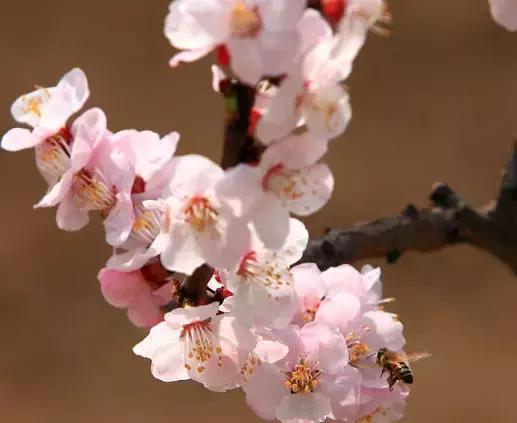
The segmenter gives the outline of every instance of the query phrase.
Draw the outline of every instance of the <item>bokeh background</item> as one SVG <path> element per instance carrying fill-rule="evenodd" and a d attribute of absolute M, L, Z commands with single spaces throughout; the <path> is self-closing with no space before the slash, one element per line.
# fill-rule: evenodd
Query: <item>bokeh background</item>
<path fill-rule="evenodd" d="M 393 34 L 388 40 L 371 35 L 357 62 L 349 86 L 355 115 L 344 137 L 333 142 L 328 160 L 338 179 L 335 196 L 326 208 L 306 221 L 315 237 L 329 226 L 337 227 L 398 212 L 409 202 L 425 206 L 432 183 L 446 180 L 472 204 L 483 204 L 494 196 L 513 136 L 517 135 L 517 34 L 508 33 L 491 21 L 486 0 L 392 0 Z M 131 347 L 145 335 L 128 323 L 124 313 L 104 303 L 95 276 L 109 254 L 98 220 L 81 233 L 64 233 L 56 229 L 53 210 L 31 210 L 46 188 L 34 167 L 32 151 L 15 154 L 0 152 L 1 186 L 0 241 L 0 422 L 167 422 L 172 421 L 219 422 L 258 422 L 237 391 L 225 395 L 208 392 L 191 383 L 165 384 L 151 378 L 148 362 L 132 355 Z M 0 127 L 2 133 L 13 125 L 8 111 L 12 100 L 35 84 L 50 85 L 73 66 L 81 66 L 89 76 L 92 92 L 90 103 L 106 110 L 113 131 L 129 127 L 153 129 L 163 134 L 175 129 L 182 133 L 180 152 L 199 152 L 217 160 L 221 151 L 222 100 L 211 91 L 209 60 L 171 70 L 166 65 L 173 52 L 161 32 L 168 1 L 77 0 L 3 1 L 0 17 Z M 395 266 L 384 265 L 385 294 L 398 298 L 393 307 L 405 324 L 409 350 L 431 350 L 433 358 L 415 365 L 416 381 L 404 422 L 515 422 L 517 403 L 515 351 L 517 347 L 517 280 L 501 263 L 483 253 L 462 245 L 429 255 L 405 254 Z"/>

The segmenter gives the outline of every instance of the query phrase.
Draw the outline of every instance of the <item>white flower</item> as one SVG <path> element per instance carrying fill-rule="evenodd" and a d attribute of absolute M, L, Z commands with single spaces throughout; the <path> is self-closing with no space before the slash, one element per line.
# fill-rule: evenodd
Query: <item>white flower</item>
<path fill-rule="evenodd" d="M 16 151 L 36 147 L 36 164 L 42 175 L 50 186 L 54 185 L 70 167 L 70 160 L 72 135 L 66 125 L 69 117 L 81 109 L 89 96 L 88 82 L 83 71 L 76 68 L 66 74 L 55 87 L 39 88 L 35 91 L 19 97 L 12 105 L 11 112 L 17 122 L 26 124 L 32 127 L 32 131 L 24 128 L 13 128 L 3 136 L 1 143 L 2 148 L 9 151 Z"/>
<path fill-rule="evenodd" d="M 241 369 L 256 343 L 254 335 L 248 330 L 240 325 L 235 317 L 225 314 L 217 315 L 219 304 L 213 303 L 208 305 L 183 309 L 177 309 L 165 315 L 165 321 L 152 328 L 148 336 L 134 347 L 135 354 L 151 359 L 152 363 L 151 369 L 153 376 L 165 382 L 192 379 L 203 384 L 206 388 L 216 391 L 223 391 L 236 387 L 240 374 Z"/>
<path fill-rule="evenodd" d="M 257 83 L 263 75 L 278 75 L 287 72 L 293 64 L 299 41 L 296 25 L 306 5 L 306 0 L 176 0 L 171 3 L 165 26 L 165 33 L 173 46 L 184 51 L 177 54 L 171 61 L 171 66 L 175 66 L 180 62 L 189 62 L 201 58 L 219 45 L 226 45 L 231 58 L 231 67 L 242 81 L 253 85 Z"/>
<path fill-rule="evenodd" d="M 168 235 L 168 242 L 161 255 L 162 264 L 170 270 L 187 274 L 191 274 L 194 270 L 205 262 L 215 267 L 229 268 L 236 265 L 249 244 L 250 233 L 245 221 L 237 217 L 235 210 L 218 192 L 217 185 L 224 177 L 224 171 L 217 165 L 202 156 L 191 155 L 176 158 L 173 163 L 172 176 L 164 200 L 158 202 L 157 206 L 163 211 L 162 232 Z"/>
<path fill-rule="evenodd" d="M 289 231 L 289 212 L 303 216 L 311 214 L 321 208 L 329 199 L 333 190 L 334 180 L 330 169 L 324 164 L 315 162 L 325 153 L 327 144 L 324 140 L 313 139 L 309 133 L 292 136 L 268 148 L 264 154 L 258 166 L 240 165 L 229 171 L 220 185 L 220 191 L 232 199 L 240 213 L 252 222 L 258 235 L 267 248 L 276 249 L 283 244 Z"/>
<path fill-rule="evenodd" d="M 231 303 L 232 310 L 241 323 L 248 325 L 254 324 L 260 327 L 267 327 L 278 328 L 287 326 L 290 322 L 295 311 L 295 302 L 293 280 L 288 267 L 300 259 L 308 241 L 308 233 L 304 225 L 296 219 L 290 219 L 289 234 L 284 243 L 278 250 L 272 251 L 267 249 L 254 233 L 252 239 L 250 248 L 242 258 L 236 269 L 226 274 L 225 281 L 225 286 L 235 294 L 225 301 Z"/>

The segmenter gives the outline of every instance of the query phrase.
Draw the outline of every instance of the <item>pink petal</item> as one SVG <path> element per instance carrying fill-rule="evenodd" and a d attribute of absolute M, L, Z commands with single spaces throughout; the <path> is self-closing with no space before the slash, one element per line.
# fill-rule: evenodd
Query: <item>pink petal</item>
<path fill-rule="evenodd" d="M 323 420 L 332 412 L 330 405 L 329 399 L 323 394 L 316 392 L 309 393 L 301 393 L 293 395 L 288 395 L 284 396 L 276 412 L 276 418 L 282 421 L 293 419 L 305 419 L 311 421 L 318 422 Z"/>
<path fill-rule="evenodd" d="M 88 212 L 81 209 L 77 208 L 73 199 L 69 197 L 65 197 L 63 201 L 60 204 L 57 211 L 56 218 L 57 224 L 60 229 L 67 231 L 76 231 L 82 229 L 89 221 Z"/>
<path fill-rule="evenodd" d="M 343 336 L 335 326 L 315 321 L 307 324 L 301 329 L 300 336 L 307 354 L 309 358 L 318 362 L 318 366 L 323 372 L 333 374 L 343 370 L 348 363 L 348 351 L 346 347 L 346 342 Z"/>
<path fill-rule="evenodd" d="M 125 242 L 128 238 L 131 232 L 133 223 L 135 218 L 134 213 L 133 204 L 129 194 L 125 193 L 118 193 L 116 197 L 117 201 L 115 205 L 111 210 L 108 216 L 103 222 L 106 234 L 106 242 L 113 246 L 118 246 Z"/>
<path fill-rule="evenodd" d="M 101 287 L 101 291 L 107 302 L 113 306 L 119 308 L 126 308 L 140 296 L 150 295 L 150 289 L 143 278 L 140 272 L 121 272 L 105 268 L 99 272 L 98 277 Z"/>
<path fill-rule="evenodd" d="M 246 394 L 246 402 L 260 418 L 267 420 L 273 420 L 276 415 L 276 411 L 283 397 L 290 395 L 288 390 L 284 387 L 285 377 L 276 367 L 268 363 L 263 363 L 249 379 L 247 383 L 242 386 Z"/>

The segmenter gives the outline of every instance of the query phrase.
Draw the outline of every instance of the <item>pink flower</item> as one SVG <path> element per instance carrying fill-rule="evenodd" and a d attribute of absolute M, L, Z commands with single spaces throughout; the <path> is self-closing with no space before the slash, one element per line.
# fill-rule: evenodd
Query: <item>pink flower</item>
<path fill-rule="evenodd" d="M 489 0 L 490 10 L 493 17 L 495 21 L 506 29 L 510 31 L 517 31 L 517 2 L 514 0 Z"/>
<path fill-rule="evenodd" d="M 240 165 L 229 171 L 221 184 L 220 191 L 235 202 L 240 215 L 252 222 L 258 235 L 266 247 L 272 249 L 279 248 L 284 242 L 289 231 L 289 212 L 302 216 L 308 215 L 320 209 L 329 199 L 333 190 L 334 180 L 331 171 L 325 164 L 315 162 L 326 152 L 326 141 L 312 139 L 309 133 L 294 135 L 268 148 L 258 166 Z"/>
<path fill-rule="evenodd" d="M 268 420 L 276 418 L 284 422 L 296 421 L 319 422 L 328 417 L 344 420 L 353 417 L 356 413 L 360 380 L 358 371 L 348 364 L 348 356 L 344 338 L 334 326 L 313 322 L 300 329 L 293 326 L 280 331 L 275 331 L 279 340 L 289 346 L 288 355 L 273 363 L 264 362 L 255 368 L 252 375 L 243 386 L 246 396 L 246 401 L 259 417 Z"/>
<path fill-rule="evenodd" d="M 83 71 L 76 68 L 66 74 L 55 87 L 39 88 L 35 91 L 20 97 L 12 104 L 11 113 L 17 122 L 26 124 L 32 127 L 32 131 L 22 128 L 13 128 L 3 136 L 1 143 L 2 148 L 9 151 L 17 151 L 28 148 L 36 147 L 36 164 L 42 175 L 51 187 L 70 168 L 70 149 L 71 135 L 66 126 L 68 118 L 81 109 L 89 96 L 88 82 Z"/>
<path fill-rule="evenodd" d="M 72 231 L 81 229 L 89 222 L 89 211 L 98 210 L 106 216 L 104 223 L 106 230 L 106 239 L 109 244 L 115 245 L 128 236 L 133 218 L 130 194 L 134 178 L 134 173 L 129 163 L 121 152 L 113 150 L 109 132 L 106 127 L 106 117 L 100 109 L 91 109 L 79 117 L 74 123 L 72 130 L 74 141 L 71 153 L 70 167 L 59 181 L 35 207 L 51 207 L 59 204 L 56 218 L 58 225 L 61 229 Z M 121 221 L 128 224 L 120 224 Z"/>
<path fill-rule="evenodd" d="M 289 270 L 290 265 L 298 261 L 306 247 L 308 240 L 308 232 L 302 223 L 294 219 L 290 219 L 290 225 L 289 234 L 284 243 L 278 250 L 273 251 L 266 249 L 261 241 L 253 234 L 250 248 L 242 258 L 238 266 L 233 270 L 227 273 L 225 280 L 225 286 L 235 294 L 225 302 L 231 302 L 232 310 L 242 324 L 276 328 L 285 327 L 290 323 L 295 310 L 295 301 L 292 277 Z"/>
<path fill-rule="evenodd" d="M 130 271 L 138 269 L 151 259 L 160 255 L 164 250 L 167 243 L 167 235 L 161 232 L 162 227 L 163 213 L 160 207 L 154 207 L 146 208 L 146 203 L 155 201 L 160 198 L 163 191 L 169 183 L 174 167 L 174 154 L 180 135 L 174 132 L 161 139 L 155 133 L 148 131 L 139 132 L 135 131 L 123 131 L 115 135 L 115 144 L 128 158 L 136 173 L 131 196 L 134 218 L 131 222 L 131 227 L 126 240 L 120 244 L 108 262 L 107 267 L 124 271 Z"/>
<path fill-rule="evenodd" d="M 306 0 L 177 0 L 171 3 L 165 26 L 165 33 L 173 46 L 184 51 L 174 56 L 170 63 L 174 67 L 180 62 L 189 62 L 201 58 L 220 45 L 226 46 L 230 55 L 233 70 L 243 82 L 253 85 L 257 83 L 263 75 L 279 75 L 287 72 L 293 64 L 299 41 L 296 26 L 306 5 Z"/>
<path fill-rule="evenodd" d="M 234 207 L 218 192 L 218 184 L 224 177 L 224 171 L 217 165 L 202 156 L 189 155 L 176 158 L 173 163 L 172 176 L 167 189 L 163 194 L 164 200 L 145 202 L 146 208 L 153 210 L 158 209 L 163 213 L 161 232 L 166 244 L 161 253 L 161 261 L 166 268 L 173 271 L 189 274 L 205 262 L 217 268 L 230 268 L 236 265 L 249 244 L 250 233 L 245 221 L 237 217 Z"/>
<path fill-rule="evenodd" d="M 254 335 L 248 330 L 240 325 L 236 319 L 229 314 L 218 314 L 218 303 L 213 303 L 205 306 L 186 308 L 179 308 L 165 315 L 165 321 L 152 328 L 148 336 L 133 348 L 136 354 L 152 360 L 151 370 L 154 377 L 166 382 L 191 379 L 203 384 L 206 388 L 216 391 L 224 391 L 236 387 L 240 374 L 241 369 L 250 353 L 255 347 L 256 341 Z"/>
<path fill-rule="evenodd" d="M 126 272 L 120 272 L 104 268 L 99 272 L 98 279 L 100 283 L 102 293 L 107 302 L 113 306 L 119 308 L 126 308 L 129 320 L 135 325 L 139 327 L 151 327 L 157 324 L 163 320 L 163 316 L 160 306 L 167 304 L 171 301 L 172 284 L 168 283 L 158 288 L 153 290 L 149 282 L 145 279 L 140 271 Z"/>

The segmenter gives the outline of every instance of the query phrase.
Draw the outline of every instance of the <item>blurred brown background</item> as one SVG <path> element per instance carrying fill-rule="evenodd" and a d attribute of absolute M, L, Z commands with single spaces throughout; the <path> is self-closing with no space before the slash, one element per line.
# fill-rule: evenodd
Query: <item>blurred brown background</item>
<path fill-rule="evenodd" d="M 512 138 L 517 134 L 517 34 L 508 33 L 491 22 L 486 0 L 425 1 L 395 0 L 391 4 L 395 22 L 390 40 L 371 36 L 359 58 L 349 84 L 355 116 L 343 139 L 333 142 L 329 160 L 338 180 L 335 198 L 322 212 L 307 221 L 316 237 L 326 226 L 340 226 L 397 212 L 410 201 L 423 206 L 433 181 L 447 181 L 474 205 L 484 203 L 494 195 Z M 42 195 L 45 188 L 34 166 L 32 151 L 18 154 L 0 153 L 2 189 L 0 263 L 1 272 L 0 303 L 0 422 L 167 422 L 174 420 L 205 422 L 257 422 L 239 392 L 223 395 L 208 392 L 191 383 L 165 384 L 152 379 L 147 361 L 133 356 L 131 348 L 145 334 L 129 324 L 124 313 L 104 303 L 95 277 L 108 255 L 99 223 L 72 235 L 56 230 L 53 210 L 33 211 L 32 206 Z M 218 160 L 221 144 L 222 101 L 211 91 L 209 60 L 171 70 L 166 65 L 173 52 L 161 32 L 168 1 L 77 0 L 3 1 L 0 22 L 0 130 L 5 131 L 13 125 L 8 110 L 12 100 L 35 84 L 49 85 L 74 66 L 81 66 L 89 76 L 92 92 L 90 103 L 106 110 L 113 131 L 128 127 L 153 129 L 163 134 L 175 128 L 182 133 L 181 152 L 200 152 Z M 404 422 L 514 422 L 516 413 L 517 281 L 503 265 L 485 254 L 464 246 L 428 255 L 406 254 L 394 267 L 384 267 L 386 294 L 398 298 L 393 308 L 402 316 L 410 350 L 429 349 L 435 356 L 415 366 L 417 380 Z"/>

